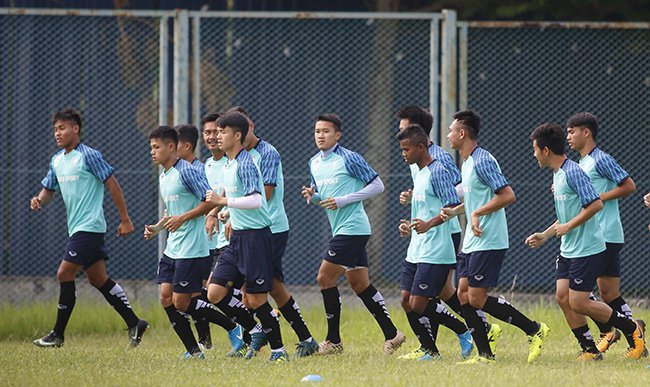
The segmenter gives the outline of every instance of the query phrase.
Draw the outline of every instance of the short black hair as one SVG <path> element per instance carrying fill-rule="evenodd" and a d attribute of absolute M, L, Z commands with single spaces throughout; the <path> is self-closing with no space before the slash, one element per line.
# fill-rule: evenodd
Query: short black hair
<path fill-rule="evenodd" d="M 544 123 L 533 130 L 530 136 L 530 140 L 536 141 L 537 145 L 540 149 L 549 148 L 555 155 L 561 155 L 565 154 L 565 138 L 563 130 L 559 124 L 553 123 Z"/>
<path fill-rule="evenodd" d="M 79 134 L 81 134 L 82 124 L 81 115 L 75 110 L 71 108 L 67 108 L 60 111 L 55 112 L 52 116 L 52 125 L 57 121 L 66 121 L 75 124 L 79 127 Z"/>
<path fill-rule="evenodd" d="M 342 125 L 340 117 L 336 114 L 332 113 L 322 113 L 317 116 L 317 121 L 325 121 L 334 124 L 336 130 L 340 132 L 341 130 L 341 125 Z"/>
<path fill-rule="evenodd" d="M 178 141 L 182 141 L 190 143 L 193 152 L 196 148 L 197 144 L 199 135 L 198 130 L 194 125 L 188 124 L 179 125 L 174 127 L 178 134 Z"/>
<path fill-rule="evenodd" d="M 464 110 L 458 112 L 454 114 L 453 118 L 459 122 L 465 129 L 469 129 L 469 137 L 473 139 L 477 139 L 479 134 L 480 128 L 480 115 L 476 112 L 472 110 Z"/>
<path fill-rule="evenodd" d="M 149 135 L 149 139 L 159 139 L 165 143 L 169 143 L 171 142 L 178 146 L 178 135 L 177 131 L 173 128 L 168 126 L 160 126 L 155 129 L 151 131 Z"/>
<path fill-rule="evenodd" d="M 248 119 L 252 121 L 250 115 L 244 107 L 240 105 L 238 105 L 229 109 L 228 112 L 237 112 L 243 115 Z"/>
<path fill-rule="evenodd" d="M 433 125 L 433 117 L 431 113 L 427 110 L 419 106 L 415 105 L 409 105 L 404 107 L 397 111 L 396 116 L 400 119 L 408 119 L 411 124 L 416 124 L 420 126 L 424 131 L 427 136 L 429 136 Z"/>
<path fill-rule="evenodd" d="M 203 126 L 207 123 L 212 122 L 216 122 L 216 121 L 220 116 L 220 114 L 218 113 L 212 113 L 203 117 L 201 123 Z"/>
<path fill-rule="evenodd" d="M 241 133 L 241 138 L 240 140 L 243 145 L 244 140 L 248 133 L 248 129 L 249 125 L 247 118 L 242 114 L 238 112 L 234 111 L 228 111 L 220 117 L 217 121 L 217 126 L 221 128 L 229 127 L 235 132 Z"/>
<path fill-rule="evenodd" d="M 412 145 L 416 145 L 421 144 L 427 148 L 429 144 L 429 138 L 421 126 L 417 124 L 412 124 L 401 130 L 396 136 L 397 141 L 402 141 L 408 139 Z"/>
<path fill-rule="evenodd" d="M 586 128 L 590 130 L 595 141 L 599 130 L 597 118 L 596 116 L 589 112 L 580 112 L 575 114 L 568 119 L 566 124 L 566 128 L 579 128 L 583 129 Z"/>

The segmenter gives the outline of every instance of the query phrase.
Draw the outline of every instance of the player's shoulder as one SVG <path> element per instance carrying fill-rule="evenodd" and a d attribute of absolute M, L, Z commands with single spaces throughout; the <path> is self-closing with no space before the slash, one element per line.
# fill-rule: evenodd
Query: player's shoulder
<path fill-rule="evenodd" d="M 59 159 L 64 156 L 65 152 L 65 151 L 63 148 L 59 150 L 52 155 L 51 160 L 51 161 L 55 161 L 55 160 Z"/>
<path fill-rule="evenodd" d="M 263 139 L 260 139 L 258 143 L 254 148 L 255 149 L 263 156 L 275 156 L 279 157 L 279 153 L 276 147 L 267 141 Z"/>
<path fill-rule="evenodd" d="M 253 158 L 251 154 L 243 148 L 242 148 L 235 158 L 235 159 L 237 163 L 237 167 L 238 169 L 243 168 L 247 168 L 256 167 L 256 165 Z"/>
<path fill-rule="evenodd" d="M 596 146 L 589 154 L 594 160 L 596 164 L 596 165 L 616 163 L 616 161 L 614 157 L 610 154 L 597 147 Z"/>
<path fill-rule="evenodd" d="M 80 143 L 75 149 L 79 152 L 85 157 L 89 157 L 93 158 L 102 157 L 102 153 L 98 150 L 82 143 Z"/>
<path fill-rule="evenodd" d="M 337 145 L 334 150 L 333 153 L 340 156 L 341 157 L 345 160 L 351 162 L 355 162 L 362 161 L 365 159 L 360 154 L 356 152 L 339 145 Z"/>
<path fill-rule="evenodd" d="M 579 164 L 572 160 L 567 158 L 561 166 L 561 170 L 569 177 L 574 179 L 583 176 L 587 176 L 583 169 L 579 165 Z"/>

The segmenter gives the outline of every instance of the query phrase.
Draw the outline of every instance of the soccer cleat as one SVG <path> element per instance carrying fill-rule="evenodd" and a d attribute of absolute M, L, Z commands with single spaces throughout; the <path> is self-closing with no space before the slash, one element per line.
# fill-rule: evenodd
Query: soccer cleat
<path fill-rule="evenodd" d="M 635 321 L 636 326 L 637 326 L 632 336 L 635 346 L 628 349 L 625 355 L 626 358 L 638 359 L 643 356 L 645 349 L 645 344 L 643 328 L 639 323 Z"/>
<path fill-rule="evenodd" d="M 464 365 L 485 364 L 494 364 L 495 362 L 495 358 L 493 357 L 486 357 L 478 355 L 471 359 L 455 363 L 458 365 Z"/>
<path fill-rule="evenodd" d="M 198 343 L 202 348 L 206 350 L 210 350 L 213 348 L 213 344 L 211 339 L 211 335 L 209 331 L 205 332 L 207 333 L 205 337 L 201 338 Z"/>
<path fill-rule="evenodd" d="M 201 351 L 195 351 L 197 352 L 189 353 L 191 352 L 186 352 L 181 356 L 181 360 L 204 360 L 205 356 L 203 352 Z"/>
<path fill-rule="evenodd" d="M 399 356 L 398 359 L 413 360 L 419 359 L 424 356 L 427 352 L 425 351 L 423 347 L 419 347 L 412 350 L 412 351 L 405 354 Z"/>
<path fill-rule="evenodd" d="M 596 346 L 599 352 L 603 353 L 607 351 L 610 347 L 612 345 L 620 339 L 621 335 L 620 331 L 614 328 L 609 332 L 601 333 L 600 338 Z"/>
<path fill-rule="evenodd" d="M 48 334 L 41 338 L 32 342 L 37 346 L 42 347 L 61 347 L 64 343 L 64 336 L 58 336 L 54 331 L 50 331 Z"/>
<path fill-rule="evenodd" d="M 342 342 L 337 343 L 333 343 L 328 340 L 326 340 L 319 344 L 318 353 L 319 355 L 338 354 L 342 353 L 343 351 L 343 347 Z"/>
<path fill-rule="evenodd" d="M 578 361 L 586 362 L 593 361 L 602 361 L 603 359 L 603 355 L 601 352 L 595 353 L 585 351 L 580 354 L 577 358 Z"/>
<path fill-rule="evenodd" d="M 442 360 L 442 355 L 438 352 L 433 352 L 425 351 L 423 355 L 416 360 L 421 361 L 427 361 Z"/>
<path fill-rule="evenodd" d="M 306 357 L 311 355 L 317 352 L 319 348 L 318 344 L 312 337 L 308 340 L 300 341 L 296 346 L 296 357 Z"/>
<path fill-rule="evenodd" d="M 287 362 L 289 361 L 289 358 L 287 352 L 283 349 L 279 351 L 272 351 L 269 361 L 270 362 L 276 363 Z"/>
<path fill-rule="evenodd" d="M 405 336 L 401 331 L 397 331 L 396 335 L 393 339 L 386 340 L 385 339 L 383 351 L 384 349 L 384 354 L 389 355 L 395 352 L 405 341 Z"/>
<path fill-rule="evenodd" d="M 464 360 L 465 359 L 471 355 L 474 346 L 471 333 L 469 330 L 462 334 L 458 334 L 459 343 L 461 348 L 461 356 Z"/>
<path fill-rule="evenodd" d="M 244 356 L 245 359 L 250 359 L 256 355 L 264 345 L 266 345 L 268 341 L 266 335 L 261 331 L 259 331 L 254 333 L 250 334 L 251 340 L 249 347 Z"/>
<path fill-rule="evenodd" d="M 493 323 L 492 322 L 489 332 L 488 331 L 487 336 L 489 343 L 490 349 L 492 353 L 492 354 L 496 354 L 496 342 L 497 340 L 500 336 L 502 332 L 500 325 Z"/>
<path fill-rule="evenodd" d="M 533 335 L 528 337 L 529 348 L 528 363 L 531 363 L 537 358 L 541 355 L 542 348 L 544 341 L 548 335 L 550 328 L 544 323 L 540 323 L 540 327 L 538 331 Z"/>
<path fill-rule="evenodd" d="M 140 344 L 142 337 L 145 332 L 149 327 L 147 320 L 139 319 L 138 323 L 134 326 L 128 329 L 128 332 L 130 340 L 130 347 L 136 347 Z"/>
<path fill-rule="evenodd" d="M 237 324 L 236 327 L 229 331 L 228 332 L 228 338 L 231 344 L 231 348 L 227 355 L 229 357 L 239 357 L 244 355 L 240 351 L 247 346 L 243 339 L 244 331 L 241 325 Z"/>

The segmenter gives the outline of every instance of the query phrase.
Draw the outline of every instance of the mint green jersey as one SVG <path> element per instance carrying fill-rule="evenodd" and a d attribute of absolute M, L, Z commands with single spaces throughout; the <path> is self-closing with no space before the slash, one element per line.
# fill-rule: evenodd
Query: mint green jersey
<path fill-rule="evenodd" d="M 85 232 L 106 233 L 106 224 L 103 210 L 104 184 L 113 173 L 113 169 L 104 159 L 99 151 L 80 143 L 77 147 L 68 153 L 61 149 L 52 157 L 48 173 L 42 181 L 42 186 L 46 189 L 52 191 L 60 190 L 66 208 L 68 233 L 71 237 L 75 233 L 81 231 Z"/>
<path fill-rule="evenodd" d="M 480 226 L 483 231 L 480 237 L 474 236 L 471 227 L 471 213 L 491 200 L 499 190 L 509 185 L 502 172 L 495 158 L 485 149 L 476 147 L 462 165 L 462 185 L 464 193 L 464 200 L 467 223 L 462 250 L 463 254 L 477 251 L 500 250 L 509 248 L 508 230 L 506 216 L 504 208 L 484 216 L 480 217 Z"/>
<path fill-rule="evenodd" d="M 248 152 L 243 148 L 234 159 L 226 162 L 224 170 L 224 186 L 227 198 L 233 198 L 243 197 L 257 193 L 261 195 L 263 203 L 261 207 L 257 209 L 243 209 L 229 208 L 230 218 L 232 224 L 233 230 L 241 230 L 262 229 L 271 226 L 272 222 L 269 214 L 263 188 L 262 176 L 257 166 Z"/>
<path fill-rule="evenodd" d="M 414 184 L 411 202 L 411 220 L 416 219 L 427 221 L 439 215 L 442 207 L 458 206 L 460 202 L 452 182 L 452 176 L 439 161 L 433 160 L 430 164 L 416 172 L 414 178 Z M 454 244 L 451 235 L 451 227 L 449 222 L 445 222 L 421 234 L 412 231 L 406 259 L 407 262 L 416 263 L 439 264 L 452 264 L 456 263 Z"/>
<path fill-rule="evenodd" d="M 591 152 L 580 160 L 579 165 L 587 174 L 598 194 L 604 193 L 613 189 L 622 183 L 629 175 L 616 161 L 612 156 L 604 152 L 598 148 L 594 148 Z M 611 243 L 624 243 L 624 233 L 620 217 L 618 199 L 603 201 L 604 208 L 596 214 L 598 220 L 606 242 Z"/>
<path fill-rule="evenodd" d="M 274 146 L 260 138 L 257 145 L 249 151 L 254 161 L 261 171 L 264 186 L 269 185 L 274 186 L 274 191 L 270 201 L 267 197 L 268 209 L 272 221 L 271 230 L 273 234 L 289 231 L 289 225 L 283 202 L 284 194 L 284 181 L 282 169 L 282 165 L 279 152 Z"/>
<path fill-rule="evenodd" d="M 216 161 L 213 157 L 209 157 L 205 162 L 204 169 L 208 183 L 212 190 L 222 195 L 224 191 L 224 173 L 225 165 L 228 159 L 225 155 Z M 212 240 L 209 240 L 209 249 L 220 249 L 228 245 L 229 241 L 225 237 L 225 231 L 224 224 L 218 221 L 218 233 L 212 236 Z"/>
<path fill-rule="evenodd" d="M 344 148 L 337 144 L 332 152 L 324 157 L 322 151 L 310 159 L 310 171 L 313 185 L 321 199 L 334 198 L 357 192 L 375 179 L 378 175 L 366 161 L 357 153 Z M 371 235 L 371 228 L 361 200 L 335 210 L 325 209 L 332 231 L 332 235 Z"/>
<path fill-rule="evenodd" d="M 160 191 L 168 216 L 177 216 L 191 210 L 199 205 L 205 198 L 206 191 L 210 189 L 205 174 L 200 170 L 194 167 L 188 162 L 179 158 L 174 165 L 167 170 L 162 172 L 159 178 Z M 177 259 L 187 259 L 209 257 L 208 236 L 205 230 L 205 215 L 184 222 L 175 232 L 168 233 L 167 244 L 164 254 L 170 258 Z"/>
<path fill-rule="evenodd" d="M 584 171 L 572 160 L 566 159 L 562 166 L 553 175 L 555 209 L 559 224 L 565 224 L 577 216 L 583 208 L 600 199 L 593 185 Z M 593 217 L 561 237 L 560 255 L 565 258 L 582 258 L 596 254 L 605 250 L 605 241 L 596 216 Z"/>

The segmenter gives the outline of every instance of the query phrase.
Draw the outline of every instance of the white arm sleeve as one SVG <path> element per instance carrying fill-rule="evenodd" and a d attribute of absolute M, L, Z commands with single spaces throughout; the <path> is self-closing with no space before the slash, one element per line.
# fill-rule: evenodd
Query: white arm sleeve
<path fill-rule="evenodd" d="M 461 183 L 460 183 L 454 187 L 458 196 L 461 200 L 464 198 L 464 191 Z"/>
<path fill-rule="evenodd" d="M 228 198 L 228 207 L 247 210 L 252 209 L 256 209 L 261 208 L 263 202 L 261 194 L 256 193 L 244 197 L 236 198 Z"/>
<path fill-rule="evenodd" d="M 362 201 L 368 199 L 377 195 L 384 191 L 384 186 L 379 176 L 376 177 L 376 178 L 363 188 L 356 192 L 340 197 L 334 198 L 338 208 L 344 207 L 352 203 Z"/>

